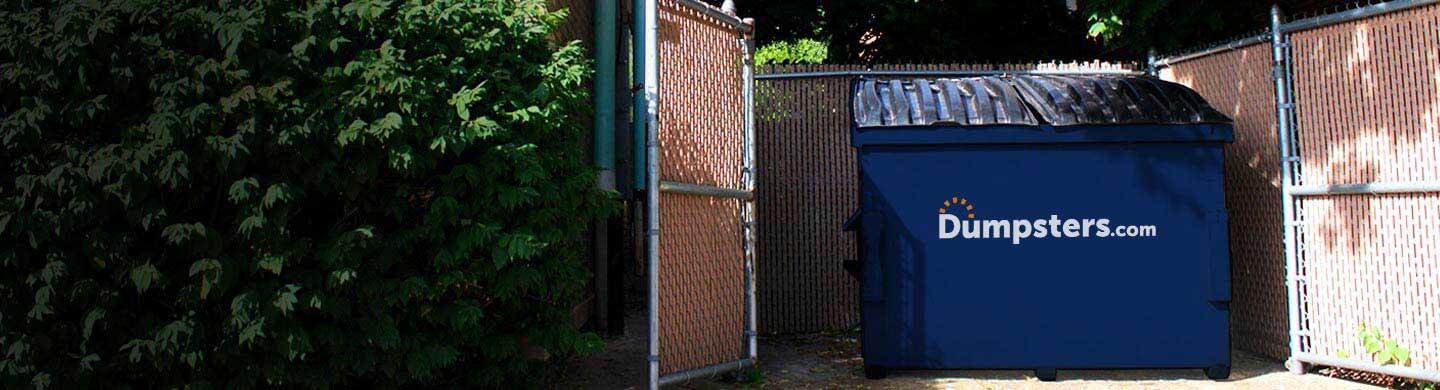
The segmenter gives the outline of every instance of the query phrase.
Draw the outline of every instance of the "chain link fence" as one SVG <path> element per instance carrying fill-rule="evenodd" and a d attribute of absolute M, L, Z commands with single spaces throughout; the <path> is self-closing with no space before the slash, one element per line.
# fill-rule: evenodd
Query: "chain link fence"
<path fill-rule="evenodd" d="M 1434 0 L 1381 3 L 1282 23 L 1277 10 L 1271 40 L 1249 38 L 1210 50 L 1159 60 L 1162 76 L 1193 87 L 1215 105 L 1236 117 L 1236 142 L 1227 152 L 1227 200 L 1231 209 L 1236 286 L 1234 316 L 1237 345 L 1273 356 L 1291 358 L 1297 371 L 1304 363 L 1340 367 L 1433 381 L 1440 380 L 1440 218 L 1440 7 Z"/>

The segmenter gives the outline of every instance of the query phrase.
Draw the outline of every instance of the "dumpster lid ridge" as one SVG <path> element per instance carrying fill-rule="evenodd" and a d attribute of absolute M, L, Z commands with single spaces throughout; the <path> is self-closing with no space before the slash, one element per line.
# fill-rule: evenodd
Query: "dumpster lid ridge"
<path fill-rule="evenodd" d="M 1147 76 L 1107 75 L 1002 75 L 953 78 L 886 79 L 863 77 L 854 82 L 852 98 L 854 126 L 861 128 L 933 126 L 984 126 L 988 125 L 1031 126 L 1047 125 L 1056 126 L 1152 124 L 1172 125 L 1191 124 L 1231 124 L 1232 120 L 1212 107 L 1196 92 L 1183 85 Z"/>

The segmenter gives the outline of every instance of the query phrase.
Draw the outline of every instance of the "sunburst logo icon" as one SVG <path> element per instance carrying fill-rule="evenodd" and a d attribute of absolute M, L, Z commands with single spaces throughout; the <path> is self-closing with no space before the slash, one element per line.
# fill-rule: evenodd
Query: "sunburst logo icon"
<path fill-rule="evenodd" d="M 938 213 L 943 214 L 965 215 L 969 219 L 975 219 L 975 215 L 973 212 L 973 204 L 967 201 L 969 200 L 960 196 L 955 196 L 943 201 L 943 205 L 939 208 Z M 951 212 L 953 209 L 954 213 Z"/>

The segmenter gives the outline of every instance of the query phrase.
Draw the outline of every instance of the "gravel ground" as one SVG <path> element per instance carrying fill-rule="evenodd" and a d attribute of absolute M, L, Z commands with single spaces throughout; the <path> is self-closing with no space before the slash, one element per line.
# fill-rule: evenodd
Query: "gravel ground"
<path fill-rule="evenodd" d="M 1039 382 L 1029 371 L 1005 370 L 898 371 L 883 380 L 867 380 L 862 375 L 858 343 L 853 336 L 842 334 L 761 336 L 759 370 L 754 373 L 754 382 L 738 382 L 729 378 L 702 378 L 675 387 L 685 389 L 717 389 L 750 388 L 786 389 L 797 388 L 835 389 L 1164 389 L 1373 389 L 1378 387 L 1317 374 L 1290 375 L 1279 362 L 1238 351 L 1233 356 L 1232 376 L 1226 381 L 1207 380 L 1200 369 L 1176 370 L 1060 370 L 1057 382 Z M 561 389 L 644 389 L 646 380 L 644 324 L 640 318 L 627 319 L 627 335 L 607 339 L 605 351 L 568 363 L 559 381 L 552 386 Z"/>

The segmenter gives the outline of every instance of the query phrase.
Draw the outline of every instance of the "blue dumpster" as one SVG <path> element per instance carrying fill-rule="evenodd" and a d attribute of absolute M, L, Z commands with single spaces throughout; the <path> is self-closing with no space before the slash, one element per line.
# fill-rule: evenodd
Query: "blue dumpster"
<path fill-rule="evenodd" d="M 1222 144 L 1233 140 L 1231 121 L 1186 87 L 1149 77 L 1021 75 L 948 79 L 860 80 L 854 82 L 852 144 L 858 151 L 861 208 L 846 223 L 846 230 L 859 230 L 858 276 L 861 284 L 862 351 L 867 377 L 878 378 L 895 369 L 1027 369 L 1043 380 L 1054 380 L 1058 369 L 1143 368 L 1201 368 L 1215 380 L 1229 376 L 1228 304 L 1230 296 L 1226 209 L 1223 195 Z"/>

